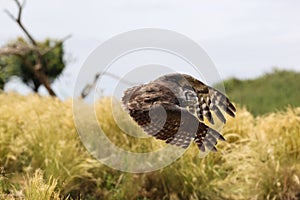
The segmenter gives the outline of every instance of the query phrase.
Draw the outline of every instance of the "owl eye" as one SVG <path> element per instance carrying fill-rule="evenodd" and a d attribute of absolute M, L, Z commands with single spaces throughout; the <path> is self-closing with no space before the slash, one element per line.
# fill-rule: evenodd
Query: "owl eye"
<path fill-rule="evenodd" d="M 197 97 L 195 93 L 191 91 L 184 91 L 184 94 L 186 101 L 193 102 L 197 100 Z"/>

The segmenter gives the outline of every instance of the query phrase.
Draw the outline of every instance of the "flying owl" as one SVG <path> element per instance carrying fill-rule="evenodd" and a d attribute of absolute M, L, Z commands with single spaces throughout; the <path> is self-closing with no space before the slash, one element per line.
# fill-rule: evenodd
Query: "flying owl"
<path fill-rule="evenodd" d="M 229 115 L 233 117 L 235 116 L 236 109 L 226 96 L 219 91 L 206 85 L 202 82 L 189 75 L 177 73 L 162 76 L 147 84 L 144 84 L 127 89 L 122 98 L 123 107 L 137 124 L 148 134 L 169 144 L 179 146 L 183 148 L 187 148 L 193 140 L 196 143 L 199 149 L 204 152 L 207 150 L 216 151 L 217 139 L 225 140 L 223 136 L 215 130 L 211 128 L 204 123 L 204 117 L 213 125 L 214 121 L 212 114 L 213 111 L 220 121 L 226 124 L 226 120 L 221 110 L 225 111 Z"/>

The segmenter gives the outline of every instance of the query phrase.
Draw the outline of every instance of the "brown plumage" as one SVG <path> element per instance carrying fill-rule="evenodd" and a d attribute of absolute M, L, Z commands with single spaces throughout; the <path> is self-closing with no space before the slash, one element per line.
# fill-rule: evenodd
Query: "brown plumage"
<path fill-rule="evenodd" d="M 215 124 L 211 112 L 213 111 L 222 122 L 226 124 L 226 120 L 220 108 L 234 118 L 236 109 L 226 96 L 217 90 L 188 75 L 176 73 L 163 76 L 149 83 L 133 87 L 126 90 L 122 99 L 123 105 L 125 109 L 144 131 L 150 135 L 158 139 L 163 140 L 170 144 L 187 148 L 193 139 L 201 151 L 209 150 L 216 151 L 217 139 L 225 140 L 223 136 L 215 130 L 202 123 L 205 117 L 211 124 Z"/>

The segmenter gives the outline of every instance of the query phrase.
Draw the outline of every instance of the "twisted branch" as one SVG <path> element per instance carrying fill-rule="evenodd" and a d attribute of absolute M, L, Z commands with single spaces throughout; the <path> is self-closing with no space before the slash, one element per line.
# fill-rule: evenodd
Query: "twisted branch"
<path fill-rule="evenodd" d="M 97 81 L 98 80 L 100 76 L 107 75 L 113 78 L 122 82 L 127 85 L 131 86 L 141 84 L 141 83 L 136 82 L 132 82 L 125 79 L 123 79 L 120 77 L 112 73 L 108 72 L 100 72 L 102 73 L 98 73 L 95 75 L 93 83 L 89 84 L 87 84 L 84 88 L 81 93 L 81 98 L 83 98 L 83 99 L 87 96 L 89 95 L 93 88 L 95 88 Z"/>
<path fill-rule="evenodd" d="M 26 35 L 29 39 L 32 44 L 36 46 L 37 44 L 36 40 L 33 37 L 28 31 L 25 27 L 22 22 L 22 14 L 24 6 L 25 6 L 26 0 L 24 0 L 22 4 L 17 0 L 15 0 L 13 1 L 17 4 L 18 10 L 18 15 L 19 16 L 15 17 L 14 16 L 11 12 L 6 9 L 4 10 L 12 20 L 16 22 Z"/>

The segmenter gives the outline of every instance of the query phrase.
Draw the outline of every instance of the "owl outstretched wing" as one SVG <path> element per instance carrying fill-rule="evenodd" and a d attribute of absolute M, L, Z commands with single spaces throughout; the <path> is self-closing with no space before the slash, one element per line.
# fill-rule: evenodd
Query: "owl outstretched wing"
<path fill-rule="evenodd" d="M 218 90 L 206 85 L 202 82 L 188 75 L 181 75 L 185 78 L 186 84 L 190 84 L 193 90 L 196 94 L 198 99 L 198 105 L 194 105 L 197 107 L 197 115 L 200 120 L 203 121 L 205 116 L 211 124 L 214 124 L 214 120 L 212 116 L 211 111 L 213 111 L 220 120 L 224 123 L 226 123 L 226 120 L 221 110 L 225 111 L 226 113 L 232 117 L 235 117 L 236 108 L 235 107 L 225 95 L 219 91 Z"/>
<path fill-rule="evenodd" d="M 148 84 L 133 87 L 125 91 L 122 101 L 125 108 L 133 119 L 143 128 L 145 132 L 160 140 L 164 140 L 168 143 L 173 145 L 180 146 L 183 148 L 187 148 L 192 140 L 195 141 L 201 151 L 205 151 L 205 149 L 216 150 L 215 146 L 218 139 L 224 140 L 223 136 L 214 130 L 198 120 L 198 118 L 181 104 L 182 98 L 181 89 L 177 87 L 177 82 L 167 82 L 155 81 Z"/>

